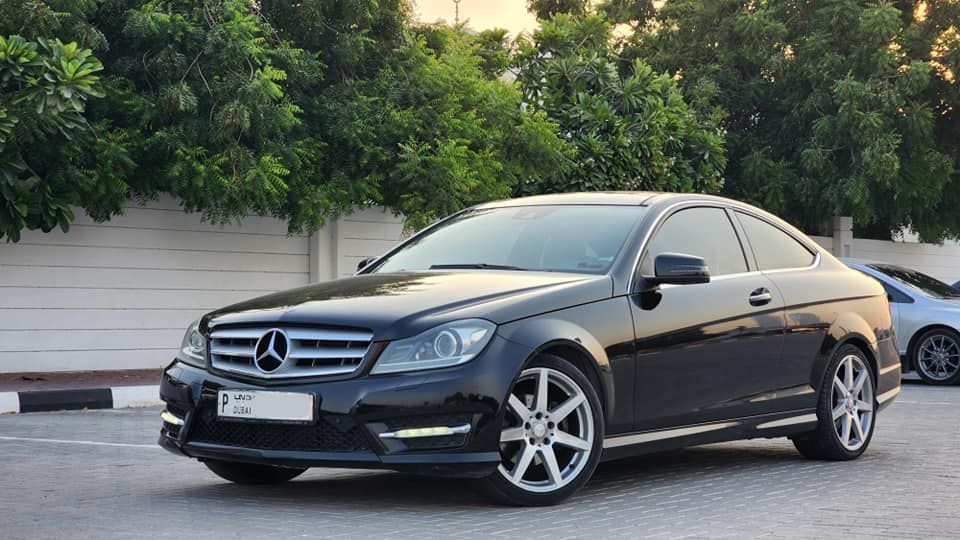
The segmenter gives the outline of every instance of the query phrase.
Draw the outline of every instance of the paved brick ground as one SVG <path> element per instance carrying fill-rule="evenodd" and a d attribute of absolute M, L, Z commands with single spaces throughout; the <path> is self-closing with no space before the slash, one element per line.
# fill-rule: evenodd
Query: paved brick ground
<path fill-rule="evenodd" d="M 860 460 L 850 463 L 810 462 L 799 457 L 786 439 L 750 441 L 713 445 L 605 464 L 582 492 L 566 505 L 544 509 L 521 509 L 492 506 L 462 481 L 427 479 L 386 472 L 331 470 L 311 471 L 290 484 L 265 489 L 236 486 L 221 481 L 196 462 L 177 458 L 154 446 L 158 426 L 157 409 L 28 414 L 0 417 L 0 537 L 5 538 L 272 538 L 315 537 L 462 538 L 485 537 L 524 538 L 671 537 L 960 538 L 960 387 L 942 388 L 908 385 L 896 403 L 881 415 L 873 445 Z M 62 440 L 58 442 L 27 440 L 23 438 Z M 110 444 L 80 444 L 76 440 Z"/>

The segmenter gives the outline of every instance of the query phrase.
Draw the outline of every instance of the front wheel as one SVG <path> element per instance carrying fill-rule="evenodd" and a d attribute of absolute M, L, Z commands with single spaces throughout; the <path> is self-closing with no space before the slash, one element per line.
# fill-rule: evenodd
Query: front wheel
<path fill-rule="evenodd" d="M 485 480 L 486 489 L 496 498 L 509 504 L 532 506 L 555 504 L 569 497 L 591 477 L 600 458 L 604 429 L 600 403 L 595 389 L 586 376 L 571 364 L 551 355 L 542 355 L 521 372 L 509 394 L 500 440 L 501 463 L 493 474 Z"/>
<path fill-rule="evenodd" d="M 935 385 L 943 385 L 954 384 L 960 381 L 960 336 L 954 331 L 943 328 L 937 328 L 924 333 L 918 340 L 913 355 L 913 362 L 918 375 L 925 383 Z"/>
<path fill-rule="evenodd" d="M 869 361 L 860 349 L 852 345 L 845 345 L 839 349 L 828 366 L 821 384 L 817 412 L 819 423 L 816 430 L 793 439 L 794 444 L 801 454 L 811 459 L 844 460 L 856 459 L 865 451 L 871 440 L 876 420 L 875 382 L 873 373 L 869 366 Z"/>
<path fill-rule="evenodd" d="M 213 460 L 207 460 L 202 462 L 213 472 L 222 478 L 235 483 L 260 485 L 279 484 L 292 479 L 303 473 L 307 469 L 299 468 L 289 468 L 256 464 Z"/>

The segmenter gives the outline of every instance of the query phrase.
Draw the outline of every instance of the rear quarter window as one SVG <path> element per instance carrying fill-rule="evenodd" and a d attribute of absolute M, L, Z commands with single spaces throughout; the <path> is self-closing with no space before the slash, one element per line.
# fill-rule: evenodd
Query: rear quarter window
<path fill-rule="evenodd" d="M 760 270 L 768 270 L 806 267 L 813 263 L 815 256 L 807 247 L 779 228 L 763 220 L 741 212 L 735 212 L 742 226 L 755 255 Z"/>

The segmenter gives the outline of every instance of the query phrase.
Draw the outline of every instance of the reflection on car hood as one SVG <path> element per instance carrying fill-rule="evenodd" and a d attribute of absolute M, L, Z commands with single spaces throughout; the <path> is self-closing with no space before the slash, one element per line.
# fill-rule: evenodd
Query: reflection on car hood
<path fill-rule="evenodd" d="M 613 292 L 610 276 L 544 272 L 479 270 L 481 271 L 410 272 L 387 274 L 366 274 L 275 293 L 230 306 L 208 314 L 203 320 L 211 327 L 227 324 L 295 324 L 340 326 L 372 329 L 376 340 L 395 339 L 411 335 L 441 323 L 462 318 L 483 318 L 499 324 L 571 306 L 609 298 Z"/>

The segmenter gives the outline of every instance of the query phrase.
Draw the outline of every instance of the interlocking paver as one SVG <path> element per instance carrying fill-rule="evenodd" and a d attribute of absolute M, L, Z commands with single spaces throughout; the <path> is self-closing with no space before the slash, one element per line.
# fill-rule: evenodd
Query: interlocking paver
<path fill-rule="evenodd" d="M 674 451 L 603 464 L 585 489 L 565 505 L 546 509 L 506 508 L 492 505 L 463 480 L 416 477 L 381 471 L 313 470 L 287 485 L 264 488 L 238 486 L 223 482 L 198 463 L 175 457 L 154 446 L 159 422 L 156 409 L 27 414 L 0 418 L 0 538 L 179 538 L 203 535 L 218 538 L 482 538 L 625 538 L 648 537 L 679 538 L 960 538 L 960 387 L 938 388 L 909 384 L 895 404 L 880 416 L 874 443 L 862 459 L 847 463 L 804 461 L 786 439 L 742 441 Z M 80 440 L 146 446 L 104 446 L 12 440 L 4 437 Z"/>

